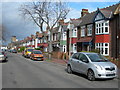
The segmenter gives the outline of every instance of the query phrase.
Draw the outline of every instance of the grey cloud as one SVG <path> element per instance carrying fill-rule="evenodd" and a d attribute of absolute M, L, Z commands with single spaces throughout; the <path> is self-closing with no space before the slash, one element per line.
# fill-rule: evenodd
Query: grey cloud
<path fill-rule="evenodd" d="M 7 33 L 7 35 L 6 39 L 7 37 L 9 42 L 10 41 L 10 37 L 13 35 L 16 35 L 18 39 L 22 39 L 27 36 L 30 36 L 31 34 L 35 34 L 36 31 L 38 31 L 38 29 L 36 25 L 33 25 L 35 24 L 31 21 L 27 20 L 27 21 L 22 18 L 22 16 L 20 16 L 19 8 L 22 3 L 14 2 L 15 3 L 7 2 L 5 3 L 3 3 L 2 6 L 2 22 L 6 28 L 7 30 L 6 29 Z"/>

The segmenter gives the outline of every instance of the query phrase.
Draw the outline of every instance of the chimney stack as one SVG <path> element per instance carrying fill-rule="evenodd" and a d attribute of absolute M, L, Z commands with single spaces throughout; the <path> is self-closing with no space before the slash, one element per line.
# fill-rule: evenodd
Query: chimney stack
<path fill-rule="evenodd" d="M 89 9 L 82 9 L 81 16 L 82 17 L 87 14 L 89 13 L 88 10 Z"/>

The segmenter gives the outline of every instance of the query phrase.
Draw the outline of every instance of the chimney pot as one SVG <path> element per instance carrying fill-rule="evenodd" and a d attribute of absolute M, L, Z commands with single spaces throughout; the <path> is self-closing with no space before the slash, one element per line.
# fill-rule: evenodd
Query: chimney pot
<path fill-rule="evenodd" d="M 81 15 L 82 17 L 87 14 L 89 13 L 88 10 L 89 9 L 82 9 Z"/>

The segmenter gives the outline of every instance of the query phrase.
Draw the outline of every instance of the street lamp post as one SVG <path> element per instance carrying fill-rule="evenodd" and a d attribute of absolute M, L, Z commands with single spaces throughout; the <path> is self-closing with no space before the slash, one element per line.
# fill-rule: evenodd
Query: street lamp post
<path fill-rule="evenodd" d="M 69 60 L 71 56 L 71 27 L 69 30 Z"/>

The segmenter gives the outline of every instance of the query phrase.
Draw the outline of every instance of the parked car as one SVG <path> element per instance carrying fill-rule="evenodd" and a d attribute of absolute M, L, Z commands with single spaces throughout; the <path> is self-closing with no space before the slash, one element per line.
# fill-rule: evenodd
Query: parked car
<path fill-rule="evenodd" d="M 42 52 L 39 50 L 33 50 L 30 56 L 31 59 L 36 60 L 44 60 L 44 58 Z"/>
<path fill-rule="evenodd" d="M 112 78 L 112 79 L 117 77 L 118 76 L 117 73 L 117 66 L 111 62 L 102 55 L 97 53 L 77 52 L 79 53 L 74 53 L 69 60 L 67 64 L 67 71 L 68 73 L 72 73 L 73 71 L 87 75 L 88 79 L 91 81 L 93 81 L 97 78 L 105 78 L 103 79 L 108 78 Z"/>
<path fill-rule="evenodd" d="M 17 51 L 18 50 L 14 49 L 13 48 L 12 53 L 17 53 Z"/>
<path fill-rule="evenodd" d="M 8 52 L 12 52 L 12 49 L 9 49 Z"/>
<path fill-rule="evenodd" d="M 6 61 L 7 56 L 6 56 L 4 52 L 0 52 L 0 61 Z"/>
<path fill-rule="evenodd" d="M 29 59 L 31 52 L 35 49 L 31 48 L 26 48 L 23 53 L 24 58 L 25 57 L 28 57 Z"/>

